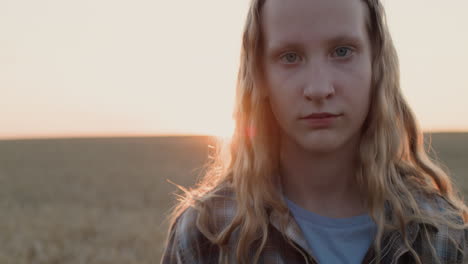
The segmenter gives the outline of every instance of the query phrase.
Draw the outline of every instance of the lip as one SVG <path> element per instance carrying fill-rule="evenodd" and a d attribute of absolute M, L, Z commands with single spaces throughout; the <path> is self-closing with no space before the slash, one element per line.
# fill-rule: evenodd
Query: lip
<path fill-rule="evenodd" d="M 310 114 L 306 116 L 301 118 L 302 119 L 319 119 L 328 118 L 337 117 L 341 115 L 325 112 L 319 112 L 321 113 L 316 113 Z"/>
<path fill-rule="evenodd" d="M 332 126 L 333 124 L 341 115 L 339 115 L 328 113 L 314 113 L 300 119 L 309 127 L 314 128 L 326 128 Z"/>

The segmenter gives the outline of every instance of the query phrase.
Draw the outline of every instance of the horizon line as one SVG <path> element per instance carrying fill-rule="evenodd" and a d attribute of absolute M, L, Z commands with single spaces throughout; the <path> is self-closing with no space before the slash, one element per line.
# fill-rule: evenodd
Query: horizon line
<path fill-rule="evenodd" d="M 30 140 L 43 140 L 66 139 L 93 139 L 116 138 L 148 138 L 177 137 L 204 137 L 223 138 L 223 136 L 206 133 L 160 133 L 156 134 L 146 133 L 97 133 L 93 134 L 75 134 L 39 135 L 35 135 L 27 136 L 29 135 L 7 136 L 4 137 L 0 136 L 0 141 Z M 468 130 L 422 130 L 423 134 L 461 134 L 468 133 Z"/>

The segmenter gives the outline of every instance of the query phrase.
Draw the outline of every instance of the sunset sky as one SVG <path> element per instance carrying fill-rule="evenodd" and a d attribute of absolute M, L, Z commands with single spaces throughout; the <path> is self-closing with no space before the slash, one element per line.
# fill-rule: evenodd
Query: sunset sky
<path fill-rule="evenodd" d="M 242 30 L 248 4 L 247 0 L 222 1 L 218 0 L 189 1 L 137 0 L 0 0 L 0 107 L 0 138 L 10 138 L 192 134 L 226 135 L 233 129 L 232 111 Z M 468 0 L 388 0 L 383 2 L 387 9 L 389 24 L 400 58 L 403 91 L 425 131 L 468 131 L 468 7 Z"/>

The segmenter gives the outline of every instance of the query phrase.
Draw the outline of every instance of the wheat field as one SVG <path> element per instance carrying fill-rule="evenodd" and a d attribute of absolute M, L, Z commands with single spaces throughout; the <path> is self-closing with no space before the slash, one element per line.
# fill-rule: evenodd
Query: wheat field
<path fill-rule="evenodd" d="M 167 230 L 167 223 L 163 221 L 174 204 L 176 189 L 168 180 L 186 187 L 193 185 L 203 172 L 202 168 L 207 159 L 210 145 L 215 144 L 212 137 L 144 137 L 138 138 L 94 138 L 27 140 L 0 140 L 0 264 L 49 264 L 68 263 L 111 264 L 132 263 L 145 264 L 160 262 L 163 243 Z M 431 134 L 425 142 L 432 142 L 433 156 L 438 158 L 450 172 L 455 183 L 464 194 L 468 194 L 468 133 Z"/>

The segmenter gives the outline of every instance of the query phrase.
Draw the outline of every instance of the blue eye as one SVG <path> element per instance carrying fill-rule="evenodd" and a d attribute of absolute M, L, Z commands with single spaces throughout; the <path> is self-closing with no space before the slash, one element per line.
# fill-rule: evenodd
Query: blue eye
<path fill-rule="evenodd" d="M 347 47 L 339 47 L 335 50 L 334 54 L 335 52 L 338 56 L 339 57 L 345 57 L 348 53 L 352 51 L 352 49 Z"/>
<path fill-rule="evenodd" d="M 286 62 L 291 64 L 296 62 L 296 60 L 298 57 L 299 56 L 295 53 L 289 52 L 291 53 L 286 53 L 285 55 L 281 56 L 281 60 L 282 59 L 286 58 Z"/>

